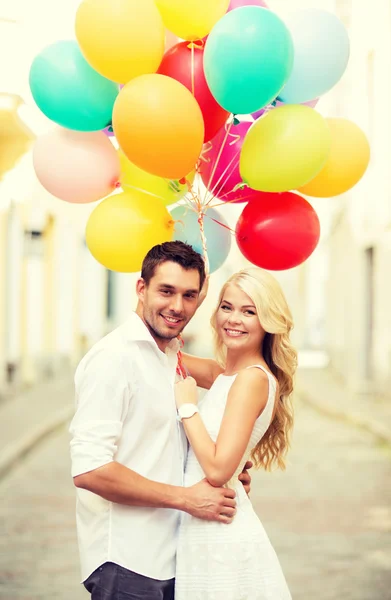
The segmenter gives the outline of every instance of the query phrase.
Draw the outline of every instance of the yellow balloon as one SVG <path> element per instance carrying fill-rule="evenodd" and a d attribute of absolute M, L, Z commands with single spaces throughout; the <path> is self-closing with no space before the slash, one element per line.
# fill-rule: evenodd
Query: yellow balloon
<path fill-rule="evenodd" d="M 171 180 L 162 178 L 149 173 L 141 169 L 128 160 L 120 148 L 118 154 L 120 162 L 121 173 L 120 178 L 121 187 L 126 191 L 133 189 L 139 190 L 158 198 L 163 202 L 165 206 L 169 206 L 179 201 L 189 191 L 187 183 L 180 183 L 179 179 Z M 195 176 L 195 170 L 186 177 L 188 183 L 193 183 Z"/>
<path fill-rule="evenodd" d="M 330 152 L 331 135 L 327 122 L 322 116 L 310 107 L 299 105 L 288 105 L 273 109 L 253 124 L 247 134 L 242 148 L 240 162 L 240 172 L 244 182 L 255 190 L 269 192 L 283 192 L 296 189 L 307 183 L 317 175 L 324 165 Z"/>
<path fill-rule="evenodd" d="M 119 83 L 126 83 L 137 76 L 156 72 L 163 57 L 165 45 L 165 31 L 162 18 L 153 0 L 83 0 L 77 11 L 76 18 L 76 37 L 82 52 L 86 59 L 95 70 L 105 77 Z"/>
<path fill-rule="evenodd" d="M 133 190 L 109 197 L 100 203 L 94 210 L 89 218 L 86 229 L 86 242 L 91 253 L 98 262 L 108 269 L 119 272 L 137 272 L 141 270 L 142 261 L 149 250 L 155 245 L 172 240 L 174 229 L 174 221 L 162 202 L 142 192 Z"/>
<path fill-rule="evenodd" d="M 301 193 L 314 197 L 332 197 L 346 192 L 356 185 L 366 172 L 370 159 L 370 146 L 367 138 L 362 130 L 354 123 L 346 119 L 338 118 L 328 118 L 327 122 L 331 132 L 331 151 L 327 162 L 319 174 L 306 185 L 298 189 Z"/>
<path fill-rule="evenodd" d="M 230 0 L 155 0 L 157 6 L 163 18 L 164 23 L 168 30 L 185 40 L 192 41 L 204 38 L 227 11 Z"/>

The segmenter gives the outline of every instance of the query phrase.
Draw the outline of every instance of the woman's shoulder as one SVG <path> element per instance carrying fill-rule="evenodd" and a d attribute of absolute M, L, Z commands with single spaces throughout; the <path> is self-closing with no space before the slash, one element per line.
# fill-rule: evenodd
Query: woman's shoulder
<path fill-rule="evenodd" d="M 239 386 L 243 386 L 254 388 L 258 391 L 267 390 L 269 382 L 269 377 L 267 373 L 262 369 L 258 367 L 252 366 L 240 370 L 237 375 L 234 381 L 234 385 Z"/>

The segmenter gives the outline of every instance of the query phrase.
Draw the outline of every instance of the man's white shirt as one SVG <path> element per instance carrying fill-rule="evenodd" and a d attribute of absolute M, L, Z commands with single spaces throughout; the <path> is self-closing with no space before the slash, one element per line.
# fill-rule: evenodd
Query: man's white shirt
<path fill-rule="evenodd" d="M 95 345 L 80 362 L 75 375 L 76 401 L 76 413 L 70 426 L 71 442 L 72 477 L 83 474 L 115 461 L 151 480 L 176 486 L 182 486 L 187 444 L 182 425 L 177 421 L 174 391 L 178 346 L 177 340 L 173 340 L 164 354 L 159 348 L 141 319 L 134 312 L 130 319 Z M 170 509 L 131 507 L 110 502 L 86 490 L 77 489 L 77 527 L 83 581 L 104 562 L 112 562 L 147 577 L 160 580 L 172 579 L 175 575 L 175 558 L 180 512 Z"/>

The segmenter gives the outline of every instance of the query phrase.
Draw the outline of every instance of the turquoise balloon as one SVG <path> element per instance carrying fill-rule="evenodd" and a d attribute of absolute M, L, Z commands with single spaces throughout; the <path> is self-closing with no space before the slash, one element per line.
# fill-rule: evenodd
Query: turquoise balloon
<path fill-rule="evenodd" d="M 225 109 L 234 114 L 250 114 L 267 105 L 275 99 L 289 78 L 293 65 L 294 48 L 291 35 L 283 21 L 274 13 L 267 9 L 255 6 L 244 6 L 228 13 L 216 24 L 209 35 L 204 52 L 204 68 L 208 85 L 217 102 Z"/>
<path fill-rule="evenodd" d="M 318 97 L 327 92 L 339 81 L 346 69 L 349 60 L 350 50 L 349 36 L 344 25 L 335 15 L 326 11 L 314 9 L 308 9 L 296 12 L 286 21 L 292 35 L 294 44 L 294 64 L 292 73 L 287 83 L 279 95 L 279 100 L 285 103 L 296 104 L 306 102 Z"/>
<path fill-rule="evenodd" d="M 111 123 L 113 106 L 119 91 L 119 85 L 100 75 L 87 63 L 75 41 L 59 41 L 49 46 L 36 56 L 31 66 L 29 80 L 31 91 L 37 105 L 48 118 L 65 128 L 80 131 L 98 131 L 103 129 Z"/>
<path fill-rule="evenodd" d="M 229 254 L 231 247 L 231 234 L 229 230 L 212 220 L 213 219 L 228 227 L 227 223 L 220 213 L 213 209 L 209 209 L 204 218 L 204 227 L 210 271 L 212 273 L 222 266 Z M 183 221 L 175 223 L 174 240 L 181 241 L 190 245 L 200 254 L 203 255 L 202 243 L 198 219 L 198 215 L 186 206 L 179 206 L 170 211 L 175 221 Z"/>

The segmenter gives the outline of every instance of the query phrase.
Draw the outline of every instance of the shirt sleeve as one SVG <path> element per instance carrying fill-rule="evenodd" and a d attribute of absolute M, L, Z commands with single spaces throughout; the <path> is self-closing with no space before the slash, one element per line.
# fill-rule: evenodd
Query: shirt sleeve
<path fill-rule="evenodd" d="M 131 393 L 131 384 L 126 376 L 121 356 L 111 350 L 103 349 L 82 361 L 75 374 L 76 412 L 70 426 L 71 440 L 70 444 L 72 467 L 72 477 L 92 471 L 113 461 L 117 451 L 117 444 L 122 432 L 124 419 L 128 411 Z"/>

